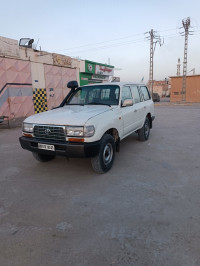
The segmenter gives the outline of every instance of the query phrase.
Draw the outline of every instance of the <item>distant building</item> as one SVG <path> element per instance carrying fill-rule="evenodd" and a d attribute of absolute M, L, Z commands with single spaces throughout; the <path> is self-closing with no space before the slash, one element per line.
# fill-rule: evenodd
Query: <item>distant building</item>
<path fill-rule="evenodd" d="M 155 79 L 153 82 L 153 93 L 158 93 L 160 97 L 165 97 L 170 95 L 170 80 L 166 79 L 164 80 L 156 81 Z M 147 86 L 149 85 L 148 83 Z"/>
<path fill-rule="evenodd" d="M 103 64 L 87 60 L 85 60 L 80 62 L 80 84 L 81 86 L 84 85 L 95 83 L 109 82 L 112 78 L 114 74 L 114 66 L 105 64 Z"/>
<path fill-rule="evenodd" d="M 192 75 L 186 77 L 186 90 L 185 101 L 189 103 L 200 103 L 200 75 Z M 171 88 L 170 101 L 173 102 L 181 102 L 182 100 L 182 81 L 183 77 L 181 76 L 172 76 L 171 79 Z"/>

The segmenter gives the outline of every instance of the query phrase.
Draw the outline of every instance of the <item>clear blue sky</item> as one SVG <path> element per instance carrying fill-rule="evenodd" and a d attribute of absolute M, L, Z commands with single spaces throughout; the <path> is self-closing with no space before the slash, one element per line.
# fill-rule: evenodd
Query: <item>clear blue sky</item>
<path fill-rule="evenodd" d="M 78 56 L 82 59 L 86 59 L 103 63 L 108 63 L 108 58 L 110 58 L 110 63 L 121 70 L 115 71 L 115 76 L 120 76 L 122 81 L 140 81 L 143 76 L 145 82 L 147 82 L 149 73 L 149 41 L 146 40 L 144 33 L 153 29 L 164 36 L 164 45 L 161 47 L 157 46 L 155 51 L 154 62 L 154 78 L 158 80 L 172 75 L 176 75 L 176 65 L 179 57 L 182 64 L 184 49 L 184 37 L 179 36 L 178 28 L 182 26 L 182 19 L 189 16 L 195 31 L 193 36 L 189 36 L 188 63 L 188 71 L 195 67 L 196 74 L 200 74 L 200 0 L 194 0 L 187 1 L 183 0 L 166 1 L 148 0 L 139 1 L 131 0 L 104 0 L 100 1 L 82 0 L 52 0 L 45 0 L 21 1 L 12 0 L 1 2 L 1 14 L 0 19 L 1 29 L 0 36 L 6 37 L 18 40 L 23 37 L 27 37 L 34 38 L 36 43 L 39 38 L 38 49 L 40 45 L 43 50 L 73 56 Z"/>

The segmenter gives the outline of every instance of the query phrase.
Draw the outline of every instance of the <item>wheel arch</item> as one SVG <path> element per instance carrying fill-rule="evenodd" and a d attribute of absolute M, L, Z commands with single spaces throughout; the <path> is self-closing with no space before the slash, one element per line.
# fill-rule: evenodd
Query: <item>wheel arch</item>
<path fill-rule="evenodd" d="M 151 113 L 148 113 L 146 117 L 149 119 L 150 124 L 150 128 L 152 128 L 152 118 Z"/>
<path fill-rule="evenodd" d="M 118 130 L 115 128 L 111 128 L 107 130 L 104 134 L 104 135 L 106 134 L 110 134 L 114 139 L 116 147 L 116 151 L 119 152 L 120 148 L 120 138 Z"/>

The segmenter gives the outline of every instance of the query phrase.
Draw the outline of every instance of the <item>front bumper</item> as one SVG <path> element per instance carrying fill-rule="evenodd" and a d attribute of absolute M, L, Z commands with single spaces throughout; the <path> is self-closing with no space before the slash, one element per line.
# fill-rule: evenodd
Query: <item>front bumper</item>
<path fill-rule="evenodd" d="M 55 155 L 59 155 L 71 158 L 92 157 L 96 156 L 99 152 L 100 146 L 100 141 L 89 143 L 63 142 L 53 141 L 49 141 L 42 139 L 31 138 L 25 137 L 20 137 L 19 140 L 22 148 L 28 150 L 32 152 L 37 152 L 43 154 Z M 42 149 L 38 149 L 38 143 L 53 145 L 55 146 L 55 151 L 44 150 Z"/>

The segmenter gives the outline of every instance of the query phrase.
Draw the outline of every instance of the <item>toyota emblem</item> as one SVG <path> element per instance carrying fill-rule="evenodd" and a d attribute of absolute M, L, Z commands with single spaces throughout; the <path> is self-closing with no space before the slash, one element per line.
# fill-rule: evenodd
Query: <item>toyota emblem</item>
<path fill-rule="evenodd" d="M 45 129 L 45 131 L 44 131 L 46 135 L 48 135 L 52 132 L 51 131 L 50 129 Z"/>

